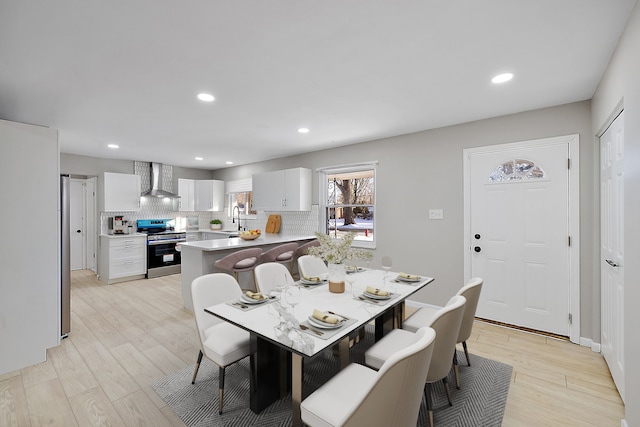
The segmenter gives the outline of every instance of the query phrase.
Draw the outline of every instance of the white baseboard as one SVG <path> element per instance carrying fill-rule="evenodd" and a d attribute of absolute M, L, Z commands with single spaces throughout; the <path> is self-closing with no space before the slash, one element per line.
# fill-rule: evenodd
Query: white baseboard
<path fill-rule="evenodd" d="M 601 353 L 601 344 L 599 343 L 593 342 L 593 340 L 588 338 L 581 337 L 579 343 L 581 346 L 590 347 L 593 352 Z"/>
<path fill-rule="evenodd" d="M 629 426 L 625 419 L 622 419 L 621 422 L 621 427 L 629 427 Z"/>

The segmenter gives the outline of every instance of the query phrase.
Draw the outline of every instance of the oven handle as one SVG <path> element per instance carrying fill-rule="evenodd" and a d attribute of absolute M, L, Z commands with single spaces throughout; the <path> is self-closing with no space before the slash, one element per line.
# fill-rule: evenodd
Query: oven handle
<path fill-rule="evenodd" d="M 186 242 L 186 239 L 167 239 L 169 240 L 164 240 L 148 241 L 148 245 L 151 246 L 159 245 L 163 244 L 172 243 L 181 243 Z"/>

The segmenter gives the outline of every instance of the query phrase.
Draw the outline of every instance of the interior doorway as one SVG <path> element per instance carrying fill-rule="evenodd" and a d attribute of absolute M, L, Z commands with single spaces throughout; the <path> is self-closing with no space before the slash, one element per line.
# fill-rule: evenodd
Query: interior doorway
<path fill-rule="evenodd" d="M 97 273 L 97 234 L 96 223 L 97 222 L 96 191 L 97 177 L 88 178 L 84 177 L 71 177 L 70 182 L 70 218 L 71 270 L 89 269 Z"/>

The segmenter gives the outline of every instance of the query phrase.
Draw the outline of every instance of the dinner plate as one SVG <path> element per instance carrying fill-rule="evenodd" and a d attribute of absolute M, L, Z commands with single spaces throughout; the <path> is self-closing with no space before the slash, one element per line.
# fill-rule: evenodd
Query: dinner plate
<path fill-rule="evenodd" d="M 302 278 L 301 277 L 300 282 L 307 285 L 320 285 L 326 283 L 326 280 L 312 281 Z"/>
<path fill-rule="evenodd" d="M 377 295 L 369 293 L 365 291 L 364 290 L 363 295 L 366 297 L 372 299 L 384 300 L 389 299 L 391 298 L 391 294 L 387 295 Z"/>
<path fill-rule="evenodd" d="M 423 279 L 419 276 L 416 278 L 409 278 L 398 275 L 397 278 L 397 280 L 408 282 L 418 282 Z"/>
<path fill-rule="evenodd" d="M 243 294 L 241 297 L 242 301 L 248 304 L 260 304 L 265 302 L 269 299 L 267 298 L 259 300 L 254 299 L 247 296 Z"/>
<path fill-rule="evenodd" d="M 336 329 L 341 327 L 346 321 L 345 319 L 342 319 L 336 324 L 327 323 L 317 319 L 313 316 L 309 316 L 308 319 L 309 322 L 312 326 L 324 329 Z"/>

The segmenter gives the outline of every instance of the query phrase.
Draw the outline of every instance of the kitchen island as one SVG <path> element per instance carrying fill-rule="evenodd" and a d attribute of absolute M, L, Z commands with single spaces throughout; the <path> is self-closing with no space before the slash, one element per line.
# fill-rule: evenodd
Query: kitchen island
<path fill-rule="evenodd" d="M 199 241 L 183 243 L 180 246 L 182 254 L 181 275 L 183 304 L 186 309 L 193 311 L 191 296 L 191 284 L 194 279 L 203 275 L 222 271 L 214 265 L 216 261 L 236 251 L 253 247 L 259 247 L 264 251 L 281 244 L 292 242 L 303 244 L 317 238 L 313 235 L 294 235 L 262 234 L 259 238 L 252 240 L 244 240 L 238 237 L 233 238 Z M 239 279 L 241 287 L 245 289 L 254 289 L 253 275 L 249 273 L 241 273 Z"/>

